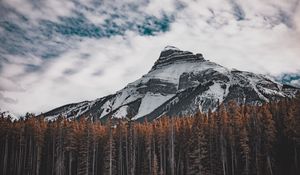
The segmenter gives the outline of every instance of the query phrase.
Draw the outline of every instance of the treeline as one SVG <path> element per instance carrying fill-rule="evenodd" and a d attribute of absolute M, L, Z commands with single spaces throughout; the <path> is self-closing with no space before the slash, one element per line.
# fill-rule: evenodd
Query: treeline
<path fill-rule="evenodd" d="M 238 105 L 232 102 L 225 106 L 221 105 L 216 111 L 205 114 L 199 113 L 191 117 L 175 117 L 171 118 L 165 117 L 152 122 L 138 123 L 127 121 L 109 121 L 105 124 L 101 124 L 100 121 L 94 122 L 84 119 L 72 121 L 61 118 L 53 122 L 48 122 L 41 118 L 30 116 L 23 120 L 13 122 L 6 118 L 0 118 L 0 174 L 7 175 L 94 175 L 102 174 L 106 175 L 200 175 L 250 175 L 254 174 L 261 175 L 300 175 L 299 163 L 300 145 L 300 98 L 295 98 L 258 106 L 252 106 Z"/>

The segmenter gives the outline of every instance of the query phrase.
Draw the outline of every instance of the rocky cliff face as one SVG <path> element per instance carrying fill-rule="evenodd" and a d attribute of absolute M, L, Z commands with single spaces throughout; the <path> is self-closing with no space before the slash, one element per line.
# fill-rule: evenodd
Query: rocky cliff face
<path fill-rule="evenodd" d="M 230 70 L 213 62 L 204 59 L 203 54 L 193 54 L 192 52 L 184 51 L 172 46 L 167 46 L 161 53 L 158 59 L 150 71 L 139 79 L 114 94 L 91 101 L 87 101 L 66 105 L 47 112 L 44 115 L 50 120 L 56 119 L 60 115 L 70 118 L 77 118 L 83 116 L 101 119 L 106 119 L 109 115 L 118 118 L 129 118 L 133 120 L 146 120 L 151 121 L 163 115 L 185 115 L 192 114 L 199 111 L 207 112 L 209 109 L 214 110 L 220 103 L 234 100 L 239 103 L 254 104 L 259 104 L 286 97 L 292 98 L 300 90 L 294 87 L 281 84 L 265 76 L 243 71 L 234 70 Z"/>

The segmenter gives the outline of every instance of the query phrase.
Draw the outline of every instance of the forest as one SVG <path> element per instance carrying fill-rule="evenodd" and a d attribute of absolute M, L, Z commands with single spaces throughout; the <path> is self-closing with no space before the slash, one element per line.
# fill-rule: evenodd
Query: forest
<path fill-rule="evenodd" d="M 286 99 L 261 105 L 239 105 L 235 102 L 231 102 L 225 105 L 221 104 L 219 108 L 213 112 L 203 113 L 199 112 L 193 116 L 173 117 L 164 116 L 155 121 L 139 123 L 125 120 L 109 120 L 105 123 L 98 121 L 93 121 L 83 117 L 77 120 L 69 120 L 61 117 L 55 121 L 45 121 L 43 117 L 37 117 L 30 115 L 23 119 L 16 121 L 12 121 L 8 118 L 0 117 L 0 174 L 9 175 L 117 175 L 225 175 L 300 175 L 300 169 L 299 164 L 300 154 L 300 96 L 293 99 Z"/>

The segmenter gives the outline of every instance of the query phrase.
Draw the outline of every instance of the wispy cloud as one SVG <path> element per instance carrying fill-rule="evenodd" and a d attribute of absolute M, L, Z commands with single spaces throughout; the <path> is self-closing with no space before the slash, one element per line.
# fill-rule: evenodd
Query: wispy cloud
<path fill-rule="evenodd" d="M 299 57 L 300 53 L 300 13 L 299 0 L 255 0 L 251 1 L 233 0 L 194 1 L 190 0 L 168 0 L 163 2 L 158 0 L 132 1 L 91 0 L 87 1 L 71 0 L 62 1 L 54 0 L 35 1 L 31 0 L 2 0 L 0 6 L 0 106 L 18 114 L 23 114 L 28 111 L 35 112 L 45 111 L 62 104 L 84 100 L 91 100 L 115 92 L 147 72 L 158 57 L 161 50 L 165 45 L 174 45 L 182 49 L 197 52 L 202 52 L 206 58 L 228 67 L 281 77 L 285 73 L 298 75 L 300 67 Z M 296 85 L 299 80 L 294 78 L 291 82 Z"/>

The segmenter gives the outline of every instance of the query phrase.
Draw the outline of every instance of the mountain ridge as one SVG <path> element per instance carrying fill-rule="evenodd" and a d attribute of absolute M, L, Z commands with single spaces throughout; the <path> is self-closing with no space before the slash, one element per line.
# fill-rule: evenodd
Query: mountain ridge
<path fill-rule="evenodd" d="M 207 112 L 209 109 L 214 110 L 220 103 L 234 100 L 239 103 L 254 104 L 260 104 L 285 97 L 293 98 L 299 89 L 294 87 L 282 84 L 264 75 L 238 70 L 231 70 L 218 64 L 205 59 L 202 54 L 194 54 L 191 52 L 181 50 L 173 46 L 167 46 L 162 51 L 158 59 L 148 73 L 144 75 L 139 79 L 129 84 L 124 88 L 115 93 L 95 100 L 69 104 L 56 108 L 43 114 L 48 120 L 55 120 L 60 114 L 70 119 L 84 116 L 96 119 L 104 119 L 110 116 L 117 118 L 129 118 L 133 120 L 146 120 L 151 121 L 163 115 L 186 115 L 193 114 L 197 111 Z"/>

